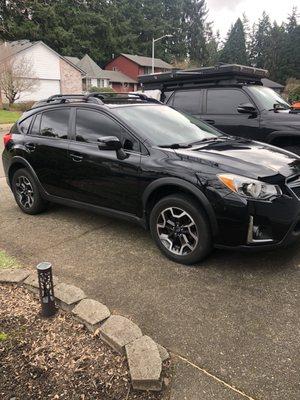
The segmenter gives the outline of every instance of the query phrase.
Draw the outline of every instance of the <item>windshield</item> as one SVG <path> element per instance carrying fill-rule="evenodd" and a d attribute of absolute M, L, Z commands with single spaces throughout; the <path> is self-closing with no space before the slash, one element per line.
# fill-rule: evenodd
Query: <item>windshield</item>
<path fill-rule="evenodd" d="M 148 139 L 152 144 L 160 146 L 170 146 L 176 144 L 186 144 L 215 138 L 223 135 L 216 130 L 193 117 L 176 111 L 169 107 L 164 105 L 137 105 L 135 106 L 115 108 L 114 111 L 125 122 L 135 130 L 143 137 Z"/>
<path fill-rule="evenodd" d="M 270 88 L 261 86 L 253 86 L 249 87 L 249 89 L 254 95 L 257 98 L 263 109 L 268 110 L 273 110 L 275 104 L 277 104 L 282 107 L 281 108 L 285 109 L 289 109 L 291 107 L 290 106 L 280 95 Z"/>

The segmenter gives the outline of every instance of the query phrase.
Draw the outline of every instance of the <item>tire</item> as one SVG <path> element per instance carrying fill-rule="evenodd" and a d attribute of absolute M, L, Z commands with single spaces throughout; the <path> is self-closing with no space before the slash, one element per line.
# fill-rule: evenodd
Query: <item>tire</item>
<path fill-rule="evenodd" d="M 41 196 L 37 185 L 33 177 L 27 169 L 18 169 L 14 174 L 12 178 L 12 189 L 16 202 L 21 210 L 27 214 L 33 215 L 38 214 L 44 211 L 47 207 L 47 203 Z"/>
<path fill-rule="evenodd" d="M 187 195 L 170 195 L 160 200 L 153 208 L 150 215 L 150 230 L 153 238 L 161 252 L 171 260 L 179 263 L 188 265 L 196 263 L 204 259 L 212 251 L 212 237 L 209 224 L 205 215 L 195 200 Z"/>
<path fill-rule="evenodd" d="M 285 150 L 293 153 L 294 153 L 299 156 L 300 156 L 300 146 L 287 146 L 282 148 Z"/>

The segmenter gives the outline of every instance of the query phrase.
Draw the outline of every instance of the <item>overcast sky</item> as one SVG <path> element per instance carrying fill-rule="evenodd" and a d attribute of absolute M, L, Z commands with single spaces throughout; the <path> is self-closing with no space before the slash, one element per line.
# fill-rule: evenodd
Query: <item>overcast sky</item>
<path fill-rule="evenodd" d="M 245 13 L 251 24 L 259 18 L 264 10 L 268 13 L 272 21 L 276 20 L 279 24 L 291 13 L 292 7 L 297 5 L 298 0 L 206 0 L 209 11 L 208 19 L 213 22 L 215 31 L 219 29 L 222 39 L 226 36 L 228 30 L 238 17 L 242 17 L 242 14 Z M 298 7 L 298 14 L 300 11 L 300 7 Z"/>

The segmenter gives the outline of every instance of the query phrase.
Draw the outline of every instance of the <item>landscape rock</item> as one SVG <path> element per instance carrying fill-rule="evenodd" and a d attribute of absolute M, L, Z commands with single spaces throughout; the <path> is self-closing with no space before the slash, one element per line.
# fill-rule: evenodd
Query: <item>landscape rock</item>
<path fill-rule="evenodd" d="M 108 308 L 103 304 L 97 301 L 90 299 L 83 299 L 76 305 L 72 312 L 76 319 L 77 320 L 85 325 L 89 331 L 94 332 L 98 329 L 101 323 L 110 316 L 110 312 Z"/>
<path fill-rule="evenodd" d="M 63 283 L 58 283 L 55 288 L 54 294 L 56 299 L 57 305 L 64 310 L 70 312 L 74 307 L 77 303 L 86 297 L 85 293 L 79 288 L 72 285 L 70 285 Z"/>
<path fill-rule="evenodd" d="M 142 333 L 139 327 L 127 318 L 117 315 L 112 315 L 104 323 L 100 328 L 100 337 L 109 345 L 115 350 L 121 354 L 125 354 L 125 346 L 130 343 L 141 337 Z"/>
<path fill-rule="evenodd" d="M 27 289 L 33 293 L 37 296 L 39 295 L 39 288 L 38 277 L 37 272 L 33 272 L 27 277 L 23 283 Z M 53 276 L 53 282 L 54 288 L 58 283 L 58 278 L 55 276 Z"/>
<path fill-rule="evenodd" d="M 156 343 L 148 336 L 142 336 L 142 337 L 127 345 L 126 346 L 126 350 L 132 384 L 133 388 L 139 390 L 149 390 L 158 391 L 162 389 L 161 373 L 162 371 L 162 360 Z"/>
<path fill-rule="evenodd" d="M 167 350 L 162 346 L 158 344 L 157 343 L 158 350 L 161 358 L 163 362 L 170 358 L 170 356 Z"/>
<path fill-rule="evenodd" d="M 30 271 L 23 269 L 2 269 L 4 270 L 0 270 L 0 282 L 3 283 L 20 283 L 23 281 L 30 275 L 31 271 Z"/>

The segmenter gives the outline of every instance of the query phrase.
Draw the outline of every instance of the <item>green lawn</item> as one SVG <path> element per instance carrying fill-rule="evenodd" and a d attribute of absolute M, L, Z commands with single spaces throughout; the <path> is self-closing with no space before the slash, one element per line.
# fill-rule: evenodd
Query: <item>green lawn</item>
<path fill-rule="evenodd" d="M 9 256 L 2 250 L 0 250 L 0 269 L 7 268 L 16 267 L 16 268 L 20 267 L 19 263 L 13 258 Z"/>
<path fill-rule="evenodd" d="M 8 124 L 13 123 L 20 117 L 21 113 L 21 112 L 16 111 L 12 111 L 0 110 L 0 124 Z"/>

